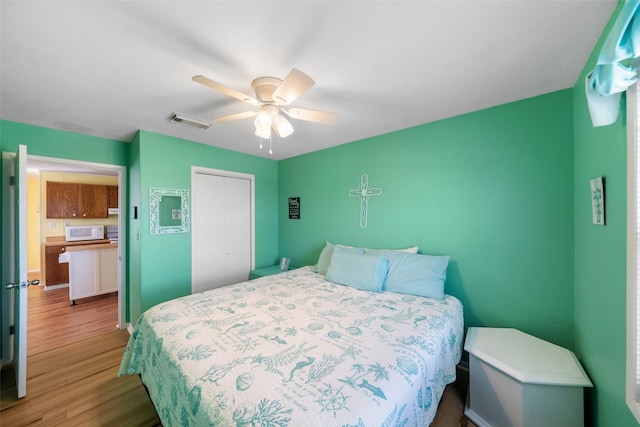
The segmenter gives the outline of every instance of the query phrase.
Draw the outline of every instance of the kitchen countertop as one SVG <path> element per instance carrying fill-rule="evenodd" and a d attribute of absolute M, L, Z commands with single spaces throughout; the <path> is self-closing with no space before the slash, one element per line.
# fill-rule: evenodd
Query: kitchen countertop
<path fill-rule="evenodd" d="M 73 246 L 86 245 L 105 244 L 109 244 L 111 240 L 107 239 L 96 240 L 76 241 L 68 241 L 64 240 L 64 236 L 60 236 L 58 237 L 48 237 L 46 242 L 44 244 L 45 247 L 54 246 Z"/>
<path fill-rule="evenodd" d="M 107 239 L 106 242 L 100 241 L 90 241 L 95 243 L 94 244 L 76 245 L 69 247 L 67 247 L 66 251 L 69 252 L 81 251 L 92 250 L 100 250 L 105 249 L 118 248 L 118 243 L 111 243 Z"/>

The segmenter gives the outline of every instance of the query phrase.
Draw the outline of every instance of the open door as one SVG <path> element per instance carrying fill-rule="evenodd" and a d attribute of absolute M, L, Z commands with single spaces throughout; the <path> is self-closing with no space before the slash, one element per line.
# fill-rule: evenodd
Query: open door
<path fill-rule="evenodd" d="M 12 283 L 6 284 L 5 288 L 12 289 L 14 302 L 14 308 L 13 328 L 14 334 L 13 361 L 15 370 L 18 399 L 26 396 L 26 382 L 27 374 L 26 370 L 27 310 L 27 289 L 30 284 L 27 279 L 26 228 L 26 172 L 27 146 L 20 145 L 14 160 L 14 172 L 10 190 L 13 194 L 14 203 L 10 204 L 10 214 L 14 223 L 9 237 L 13 242 L 13 271 L 11 277 Z M 40 281 L 35 281 L 31 284 L 36 284 Z"/>

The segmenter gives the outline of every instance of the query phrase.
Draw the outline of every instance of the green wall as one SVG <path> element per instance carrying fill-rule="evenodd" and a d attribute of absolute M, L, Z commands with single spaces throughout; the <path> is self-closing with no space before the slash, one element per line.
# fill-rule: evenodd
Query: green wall
<path fill-rule="evenodd" d="M 101 138 L 64 131 L 56 130 L 7 121 L 0 121 L 0 146 L 3 151 L 15 152 L 19 144 L 28 145 L 28 154 L 41 156 L 124 166 L 128 165 L 128 143 L 121 141 Z"/>
<path fill-rule="evenodd" d="M 130 290 L 132 297 L 130 309 L 130 320 L 135 321 L 143 311 L 158 303 L 191 293 L 191 233 L 151 235 L 149 231 L 149 187 L 190 189 L 191 175 L 191 165 L 255 175 L 255 262 L 257 267 L 275 264 L 278 258 L 277 183 L 278 163 L 273 160 L 217 148 L 211 146 L 144 131 L 140 131 L 131 147 L 132 169 L 132 184 L 137 186 L 131 192 L 132 206 L 138 206 L 138 220 L 131 220 L 130 239 L 139 251 L 139 259 L 131 259 L 130 272 Z"/>
<path fill-rule="evenodd" d="M 601 38 L 574 89 L 575 181 L 574 199 L 575 209 L 575 350 L 595 387 L 588 391 L 588 401 L 593 410 L 588 413 L 591 425 L 624 427 L 639 425 L 625 404 L 626 328 L 626 199 L 626 111 L 623 105 L 618 121 L 610 126 L 593 128 L 588 111 L 584 88 L 584 74 L 593 68 L 603 40 Z M 589 181 L 599 176 L 605 177 L 606 226 L 592 225 Z"/>
<path fill-rule="evenodd" d="M 465 305 L 466 326 L 514 327 L 564 346 L 573 347 L 573 166 L 572 91 L 567 90 L 404 130 L 281 161 L 279 165 L 280 254 L 291 257 L 294 266 L 315 263 L 325 241 L 369 247 L 403 247 L 418 245 L 424 254 L 444 254 L 452 256 L 445 291 L 460 298 Z M 369 201 L 368 228 L 359 228 L 359 202 L 348 196 L 348 190 L 357 187 L 362 173 L 368 174 L 370 185 L 382 188 L 382 195 Z M 301 197 L 301 220 L 288 220 L 287 197 Z"/>

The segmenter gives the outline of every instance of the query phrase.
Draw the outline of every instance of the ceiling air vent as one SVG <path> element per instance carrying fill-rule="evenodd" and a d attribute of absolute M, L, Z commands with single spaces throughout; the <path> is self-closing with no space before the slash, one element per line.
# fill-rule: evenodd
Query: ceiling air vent
<path fill-rule="evenodd" d="M 199 129 L 204 130 L 208 129 L 212 124 L 212 123 L 202 120 L 186 116 L 182 114 L 172 113 L 169 119 L 172 122 L 191 127 Z"/>

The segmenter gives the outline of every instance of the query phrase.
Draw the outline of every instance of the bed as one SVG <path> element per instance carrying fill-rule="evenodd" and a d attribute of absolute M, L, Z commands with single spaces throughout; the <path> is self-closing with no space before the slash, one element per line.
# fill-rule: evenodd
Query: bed
<path fill-rule="evenodd" d="M 440 299 L 382 290 L 373 291 L 331 282 L 328 274 L 320 274 L 308 265 L 301 268 L 168 301 L 146 311 L 138 320 L 124 354 L 119 375 L 140 374 L 164 426 L 222 426 L 429 426 L 445 386 L 455 380 L 456 366 L 460 359 L 463 328 L 462 304 L 454 297 L 446 294 Z"/>

